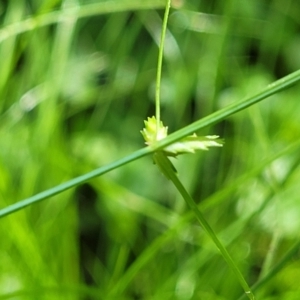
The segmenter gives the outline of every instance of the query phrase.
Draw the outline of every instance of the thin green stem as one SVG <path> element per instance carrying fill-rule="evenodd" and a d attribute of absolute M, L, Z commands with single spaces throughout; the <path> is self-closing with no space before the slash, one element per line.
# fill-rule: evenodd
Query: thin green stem
<path fill-rule="evenodd" d="M 126 271 L 111 290 L 110 296 L 115 298 L 119 295 L 121 295 L 141 269 L 149 262 L 162 247 L 164 245 L 176 234 L 192 219 L 192 211 L 190 211 L 180 218 L 176 224 L 167 230 L 164 234 L 160 236 L 150 245 L 145 250 Z M 283 150 L 268 158 L 246 174 L 242 176 L 234 182 L 234 186 L 227 186 L 223 189 L 219 190 L 216 195 L 208 198 L 208 202 L 216 205 L 215 199 L 224 199 L 234 190 L 244 182 L 256 176 L 268 165 L 280 157 L 290 154 L 293 152 L 298 150 L 300 145 L 300 141 L 297 142 L 287 147 Z M 257 211 L 250 216 L 248 220 L 241 223 L 237 220 L 239 230 L 253 219 L 258 214 L 256 213 L 262 211 L 268 201 L 265 201 Z M 291 177 L 293 170 L 294 172 L 299 164 L 299 161 L 296 161 L 285 179 L 286 180 Z M 233 234 L 230 233 L 231 238 L 226 240 L 228 244 L 234 240 L 238 234 L 237 232 Z M 202 212 L 210 207 L 209 205 L 202 206 Z M 228 229 L 223 232 L 223 236 L 228 236 Z M 251 291 L 255 291 L 253 287 Z M 284 182 L 280 183 L 284 185 Z M 233 229 L 235 226 L 232 226 Z"/>
<path fill-rule="evenodd" d="M 173 171 L 172 164 L 164 153 L 159 151 L 154 154 L 155 161 L 160 168 L 163 172 L 166 177 L 171 180 L 186 202 L 195 215 L 201 225 L 213 241 L 230 268 L 234 273 L 239 281 L 246 294 L 250 300 L 254 300 L 255 298 L 250 288 L 239 269 L 226 249 L 220 241 L 209 224 L 208 223 L 193 199 L 189 194 L 179 179 L 176 173 Z"/>
<path fill-rule="evenodd" d="M 156 90 L 155 99 L 156 111 L 157 129 L 159 128 L 160 120 L 160 91 L 161 81 L 162 65 L 164 46 L 164 44 L 166 32 L 168 19 L 170 9 L 171 1 L 172 0 L 167 0 L 166 7 L 164 15 L 163 23 L 159 49 L 158 58 L 157 72 L 156 83 Z"/>
<path fill-rule="evenodd" d="M 71 188 L 79 185 L 89 180 L 106 173 L 128 163 L 134 160 L 138 157 L 144 156 L 152 152 L 148 147 L 139 150 L 127 156 L 112 163 L 94 170 L 90 172 L 74 178 L 68 181 L 30 197 L 8 206 L 0 210 L 0 218 L 10 214 L 26 207 L 33 204 L 41 201 L 50 197 L 54 196 Z"/>
<path fill-rule="evenodd" d="M 149 146 L 136 151 L 125 157 L 80 176 L 28 198 L 8 206 L 0 210 L 0 218 L 15 212 L 28 206 L 53 196 L 73 187 L 77 186 L 93 178 L 104 174 L 110 171 L 137 159 L 150 154 L 169 145 L 194 132 L 198 130 L 214 124 L 223 120 L 227 117 L 247 108 L 274 94 L 291 86 L 300 80 L 300 70 L 297 71 L 286 76 L 276 81 L 258 93 L 248 98 L 240 100 L 197 121 L 169 135 L 152 146 Z"/>

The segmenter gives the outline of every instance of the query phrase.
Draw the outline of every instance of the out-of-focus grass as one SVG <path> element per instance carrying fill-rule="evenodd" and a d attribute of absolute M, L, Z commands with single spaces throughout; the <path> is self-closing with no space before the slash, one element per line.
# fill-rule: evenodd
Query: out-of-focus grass
<path fill-rule="evenodd" d="M 55 11 L 76 8 L 78 17 L 88 4 L 83 1 L 4 1 L 0 4 L 1 36 L 10 32 L 0 45 L 0 203 L 3 207 L 115 160 L 143 146 L 140 130 L 146 117 L 153 115 L 156 66 L 162 11 L 153 9 L 141 10 L 152 1 L 137 2 L 135 9 L 128 11 L 122 1 L 113 2 L 123 8 L 114 13 L 100 12 L 76 18 L 75 12 L 63 21 L 54 20 L 46 26 L 38 25 L 19 34 L 5 30 L 27 19 L 44 18 Z M 0 233 L 1 237 L 0 299 L 135 299 L 237 299 L 242 291 L 211 242 L 189 215 L 182 200 L 172 187 L 154 167 L 150 158 L 143 158 L 74 189 L 1 219 Z M 299 151 L 288 151 L 256 172 L 255 168 L 299 139 L 299 85 L 251 107 L 200 133 L 220 134 L 227 141 L 223 149 L 181 158 L 174 162 L 181 178 L 200 205 L 213 228 L 217 231 L 251 285 L 276 264 L 299 238 L 298 232 L 300 207 L 298 202 Z M 265 4 L 260 1 L 243 2 L 233 1 L 201 2 L 188 0 L 172 9 L 166 41 L 162 83 L 162 119 L 172 132 L 233 102 L 253 94 L 275 80 L 300 68 L 298 31 L 300 6 L 297 2 L 278 0 Z M 297 255 L 281 271 L 259 290 L 259 299 L 297 299 L 300 293 L 297 281 L 299 263 Z"/>

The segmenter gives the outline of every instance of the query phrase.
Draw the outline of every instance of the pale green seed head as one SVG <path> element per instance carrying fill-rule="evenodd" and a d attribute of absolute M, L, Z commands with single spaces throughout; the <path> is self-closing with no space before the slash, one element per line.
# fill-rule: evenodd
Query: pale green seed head
<path fill-rule="evenodd" d="M 179 141 L 172 144 L 166 147 L 162 150 L 166 155 L 171 156 L 176 156 L 180 154 L 189 153 L 195 153 L 196 150 L 207 150 L 211 147 L 222 147 L 224 142 L 216 135 L 212 135 L 199 137 L 194 133 L 193 135 L 185 137 Z M 161 120 L 157 129 L 157 122 L 154 116 L 152 118 L 148 117 L 147 121 L 144 121 L 145 127 L 141 132 L 144 138 L 147 145 L 153 145 L 157 141 L 161 140 L 167 136 L 168 127 L 164 126 Z"/>

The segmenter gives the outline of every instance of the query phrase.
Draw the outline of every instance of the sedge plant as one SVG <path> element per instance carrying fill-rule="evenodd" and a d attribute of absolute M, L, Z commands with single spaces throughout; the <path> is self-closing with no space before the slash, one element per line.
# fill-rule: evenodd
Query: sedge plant
<path fill-rule="evenodd" d="M 155 117 L 148 118 L 145 122 L 145 128 L 142 133 L 146 141 L 147 147 L 138 150 L 120 159 L 87 173 L 34 195 L 30 197 L 0 209 L 0 217 L 2 218 L 14 213 L 19 210 L 23 210 L 27 207 L 82 184 L 94 178 L 121 167 L 130 162 L 135 161 L 144 156 L 152 154 L 155 163 L 166 178 L 170 180 L 185 200 L 191 211 L 220 251 L 222 256 L 236 276 L 245 292 L 241 298 L 247 297 L 254 299 L 252 291 L 256 291 L 283 268 L 295 253 L 299 246 L 299 242 L 295 244 L 283 259 L 261 278 L 254 286 L 250 288 L 237 266 L 206 220 L 203 214 L 206 208 L 215 204 L 221 199 L 220 194 L 225 191 L 220 190 L 211 197 L 207 199 L 198 207 L 180 180 L 174 167 L 169 158 L 189 153 L 193 153 L 198 150 L 206 150 L 210 147 L 222 147 L 224 141 L 215 135 L 200 137 L 194 134 L 199 130 L 217 123 L 240 111 L 269 97 L 293 85 L 300 80 L 300 70 L 274 82 L 257 93 L 239 101 L 233 103 L 173 133 L 168 134 L 168 129 L 161 120 L 160 111 L 160 83 L 163 54 L 163 48 L 170 5 L 168 0 L 165 14 L 159 51 L 156 88 L 156 110 Z M 70 16 L 78 19 L 90 16 L 119 11 L 135 10 L 141 7 L 140 1 L 119 1 L 119 6 L 116 6 L 114 1 L 106 1 L 105 3 L 87 4 L 80 7 L 70 8 L 66 7 L 61 10 L 43 14 L 25 19 L 3 27 L 0 31 L 0 42 L 43 26 L 65 22 L 68 18 L 63 17 Z M 295 143 L 265 160 L 245 176 L 256 176 L 268 165 L 276 159 L 299 148 L 299 140 Z M 166 1 L 161 0 L 157 1 L 144 1 L 145 8 L 163 7 Z M 124 286 L 130 282 L 130 267 L 122 287 L 120 282 L 120 290 L 124 290 Z M 137 260 L 136 269 L 146 262 L 146 252 L 143 260 Z M 185 218 L 185 226 L 192 218 Z M 228 187 L 225 192 L 230 191 L 236 187 Z M 157 249 L 162 244 L 156 243 Z M 246 178 L 241 178 L 242 183 Z"/>
<path fill-rule="evenodd" d="M 184 138 L 175 143 L 168 146 L 154 153 L 153 156 L 154 163 L 158 166 L 161 171 L 174 185 L 196 217 L 200 224 L 215 244 L 230 268 L 236 276 L 249 299 L 254 300 L 255 298 L 253 293 L 238 267 L 209 224 L 199 209 L 196 203 L 187 191 L 177 175 L 176 170 L 169 159 L 168 156 L 176 157 L 177 155 L 187 153 L 193 153 L 197 150 L 208 150 L 209 147 L 223 147 L 223 141 L 219 139 L 219 136 L 215 135 L 203 137 L 198 137 L 195 133 L 192 135 Z M 149 118 L 145 123 L 145 128 L 141 132 L 145 140 L 147 145 L 153 145 L 158 141 L 165 138 L 167 135 L 168 128 L 164 126 L 162 121 L 160 119 L 160 86 L 162 67 L 162 61 L 165 35 L 171 0 L 168 0 L 166 6 L 162 30 L 161 39 L 159 50 L 157 73 L 156 92 L 156 117 Z"/>

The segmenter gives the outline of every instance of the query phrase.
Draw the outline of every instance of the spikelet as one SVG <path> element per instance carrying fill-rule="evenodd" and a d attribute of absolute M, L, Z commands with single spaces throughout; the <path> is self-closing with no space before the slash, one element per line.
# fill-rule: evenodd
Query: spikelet
<path fill-rule="evenodd" d="M 218 135 L 198 136 L 195 133 L 192 135 L 184 138 L 166 147 L 162 150 L 167 156 L 171 156 L 175 157 L 180 154 L 189 153 L 194 153 L 198 150 L 209 150 L 210 147 L 222 147 L 224 142 L 221 138 L 220 140 Z M 160 121 L 158 129 L 156 119 L 154 116 L 152 118 L 148 117 L 147 121 L 144 121 L 145 127 L 141 132 L 144 138 L 147 145 L 153 145 L 157 141 L 161 140 L 168 135 L 168 127 L 163 125 L 162 121 Z"/>

